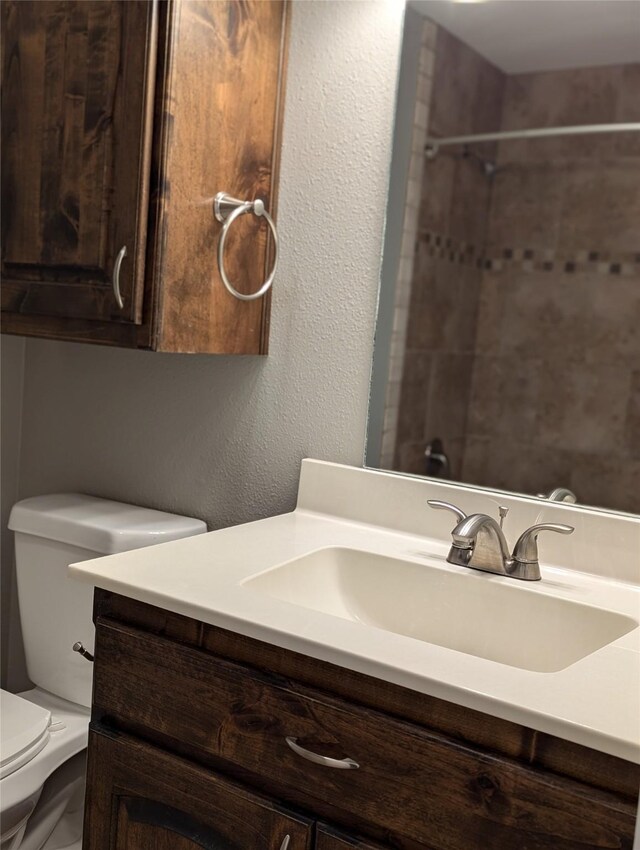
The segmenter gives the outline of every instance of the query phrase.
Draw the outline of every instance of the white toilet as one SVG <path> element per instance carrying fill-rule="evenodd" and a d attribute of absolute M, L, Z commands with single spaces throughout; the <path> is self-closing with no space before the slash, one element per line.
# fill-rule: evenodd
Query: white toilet
<path fill-rule="evenodd" d="M 38 496 L 15 504 L 8 525 L 15 533 L 17 588 L 28 673 L 35 688 L 17 695 L 0 690 L 0 850 L 57 850 L 62 847 L 79 850 L 81 843 L 85 767 L 92 680 L 92 663 L 72 648 L 78 640 L 92 654 L 94 641 L 92 617 L 93 588 L 66 577 L 67 564 L 206 532 L 203 521 L 77 494 Z"/>

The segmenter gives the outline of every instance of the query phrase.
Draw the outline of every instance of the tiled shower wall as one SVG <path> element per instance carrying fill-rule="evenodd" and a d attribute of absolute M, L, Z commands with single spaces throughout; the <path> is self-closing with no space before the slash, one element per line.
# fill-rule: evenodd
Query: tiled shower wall
<path fill-rule="evenodd" d="M 446 148 L 425 165 L 412 275 L 393 468 L 423 474 L 425 443 L 439 436 L 451 460 L 453 479 L 536 494 L 563 484 L 577 491 L 580 501 L 640 512 L 640 135 L 608 135 L 501 142 L 499 149 L 475 145 L 474 151 L 497 162 L 498 172 L 489 179 L 477 161 Z M 640 65 L 507 76 L 439 27 L 428 133 L 435 136 L 537 127 L 640 120 Z"/>
<path fill-rule="evenodd" d="M 491 185 L 477 162 L 454 155 L 444 148 L 433 161 L 425 161 L 409 303 L 409 315 L 398 421 L 394 468 L 408 472 L 423 473 L 425 444 L 436 437 L 443 439 L 455 479 L 461 474 L 475 344 L 475 331 L 482 270 L 479 264 L 486 228 Z M 494 130 L 499 124 L 504 83 L 504 75 L 481 56 L 443 29 L 437 27 L 434 82 L 429 119 L 429 135 L 443 136 Z"/>
<path fill-rule="evenodd" d="M 482 282 L 462 479 L 472 483 L 533 493 L 544 492 L 560 485 L 573 488 L 581 502 L 640 513 L 640 133 L 501 142 L 492 192 L 484 272 Z M 507 78 L 502 116 L 502 129 L 640 121 L 640 64 L 518 75 Z"/>

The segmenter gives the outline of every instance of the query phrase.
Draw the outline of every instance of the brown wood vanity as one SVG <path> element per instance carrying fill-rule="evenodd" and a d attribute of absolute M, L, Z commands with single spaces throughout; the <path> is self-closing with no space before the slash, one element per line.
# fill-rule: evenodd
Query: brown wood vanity
<path fill-rule="evenodd" d="M 97 631 L 84 850 L 142 850 L 241 847 L 245 850 L 342 850 L 380 846 L 432 850 L 583 850 L 587 848 L 632 848 L 640 777 L 640 767 L 617 758 L 508 722 L 104 591 L 96 590 L 94 615 Z M 324 757 L 324 765 L 308 758 Z"/>
<path fill-rule="evenodd" d="M 2 155 L 2 331 L 24 335 L 174 352 L 265 354 L 268 348 L 270 296 L 251 301 L 236 300 L 223 286 L 215 256 L 222 225 L 214 219 L 213 196 L 222 191 L 242 200 L 260 199 L 272 214 L 276 206 L 288 20 L 287 3 L 255 0 L 68 0 L 52 4 L 33 0 L 8 0 L 2 3 L 3 88 Z M 228 276 L 244 295 L 258 290 L 272 266 L 273 245 L 265 219 L 245 214 L 229 235 L 223 258 Z"/>

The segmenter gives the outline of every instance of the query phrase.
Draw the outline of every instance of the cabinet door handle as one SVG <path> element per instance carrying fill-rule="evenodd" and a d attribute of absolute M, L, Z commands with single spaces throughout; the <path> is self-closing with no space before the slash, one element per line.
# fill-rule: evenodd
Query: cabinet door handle
<path fill-rule="evenodd" d="M 280 850 L 288 850 L 288 849 L 290 842 L 290 835 L 286 834 L 280 846 Z"/>
<path fill-rule="evenodd" d="M 116 302 L 119 308 L 123 310 L 124 304 L 120 290 L 120 271 L 123 260 L 127 254 L 127 249 L 124 245 L 120 250 L 116 258 L 113 269 L 112 280 L 113 290 Z"/>
<path fill-rule="evenodd" d="M 285 741 L 292 751 L 304 758 L 316 764 L 337 769 L 356 769 L 361 766 L 351 758 L 336 759 L 320 755 L 303 747 L 297 743 L 297 738 L 293 737 L 286 737 Z"/>

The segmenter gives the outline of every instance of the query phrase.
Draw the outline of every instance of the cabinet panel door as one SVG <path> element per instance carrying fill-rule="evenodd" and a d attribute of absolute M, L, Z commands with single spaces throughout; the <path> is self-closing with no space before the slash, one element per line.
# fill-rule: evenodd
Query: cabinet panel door
<path fill-rule="evenodd" d="M 156 0 L 121 2 L 110 0 L 6 0 L 2 3 L 3 91 L 2 116 L 2 257 L 4 329 L 29 332 L 27 317 L 40 316 L 136 323 L 141 321 L 157 32 Z M 121 249 L 126 248 L 119 275 L 123 307 L 118 306 L 113 287 L 114 268 Z"/>
<path fill-rule="evenodd" d="M 284 846 L 292 850 L 310 850 L 312 831 L 309 821 L 286 812 L 276 804 L 193 764 L 125 736 L 112 736 L 92 730 L 90 736 L 83 850 L 240 850 L 279 850 Z"/>
<path fill-rule="evenodd" d="M 174 2 L 169 7 L 168 32 L 172 47 L 171 62 L 165 65 L 159 78 L 162 91 L 162 111 L 158 118 L 163 158 L 158 164 L 159 184 L 156 212 L 155 278 L 162 281 L 162 298 L 158 308 L 158 351 L 236 354 L 266 354 L 268 346 L 270 294 L 253 301 L 239 301 L 225 289 L 218 270 L 217 251 L 222 225 L 213 217 L 212 200 L 220 190 L 240 199 L 261 199 L 275 219 L 285 70 L 288 5 L 280 0 L 193 0 Z M 273 266 L 273 244 L 266 220 L 248 214 L 231 225 L 223 259 L 228 276 L 240 293 L 257 292 Z"/>

